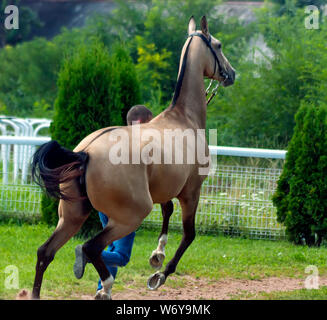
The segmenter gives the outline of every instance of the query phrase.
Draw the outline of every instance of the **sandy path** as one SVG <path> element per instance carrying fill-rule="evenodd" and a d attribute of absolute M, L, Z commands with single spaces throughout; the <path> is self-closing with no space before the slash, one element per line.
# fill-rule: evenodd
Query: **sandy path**
<path fill-rule="evenodd" d="M 155 291 L 151 291 L 146 288 L 142 288 L 134 289 L 128 288 L 123 291 L 115 293 L 113 289 L 112 299 L 117 300 L 198 300 L 203 299 L 226 300 L 231 298 L 232 296 L 239 295 L 245 292 L 253 294 L 258 294 L 262 292 L 284 291 L 288 291 L 300 289 L 304 289 L 304 279 L 284 278 L 271 277 L 259 280 L 244 280 L 236 279 L 218 280 L 198 279 L 188 276 L 183 276 L 186 285 L 181 288 L 172 288 L 163 286 Z M 327 278 L 319 277 L 319 286 L 327 286 Z M 86 295 L 81 297 L 83 299 L 93 299 L 93 296 Z"/>

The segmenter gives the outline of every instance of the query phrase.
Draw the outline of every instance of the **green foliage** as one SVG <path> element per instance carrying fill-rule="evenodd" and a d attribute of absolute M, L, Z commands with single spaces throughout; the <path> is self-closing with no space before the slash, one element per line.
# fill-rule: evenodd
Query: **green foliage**
<path fill-rule="evenodd" d="M 200 15 L 195 17 L 199 26 L 199 21 L 202 15 L 206 15 L 209 23 L 211 33 L 223 42 L 224 46 L 224 53 L 228 56 L 232 63 L 237 60 L 233 53 L 238 52 L 242 52 L 245 42 L 241 40 L 246 32 L 238 33 L 242 28 L 236 19 L 231 19 L 226 23 L 224 23 L 224 17 L 216 15 L 214 7 L 218 4 L 215 0 L 206 1 L 201 0 L 187 1 L 167 1 L 153 0 L 151 9 L 147 13 L 146 18 L 144 22 L 145 30 L 139 38 L 138 48 L 142 48 L 139 44 L 142 43 L 144 47 L 154 45 L 165 59 L 164 60 L 167 65 L 160 73 L 160 80 L 158 84 L 162 91 L 163 104 L 168 103 L 172 96 L 175 87 L 180 57 L 182 46 L 186 39 L 187 35 L 187 24 L 191 16 L 197 13 Z M 150 66 L 150 72 L 158 70 Z M 242 30 L 248 30 L 244 26 Z M 167 58 L 167 53 L 171 54 Z M 230 45 L 232 41 L 233 46 Z"/>
<path fill-rule="evenodd" d="M 311 5 L 315 6 L 322 11 L 321 6 L 326 4 L 327 2 L 326 0 L 269 0 L 273 3 L 277 5 L 274 8 L 274 12 L 278 15 L 283 15 L 285 14 L 292 15 L 297 8 L 303 8 L 307 6 L 311 6 Z"/>
<path fill-rule="evenodd" d="M 215 0 L 174 1 L 145 0 L 138 2 L 128 2 L 121 0 L 116 0 L 116 8 L 108 15 L 99 14 L 89 18 L 85 27 L 71 30 L 63 29 L 61 33 L 50 41 L 43 39 L 36 39 L 14 47 L 8 47 L 0 51 L 0 58 L 2 62 L 0 68 L 0 104 L 5 106 L 7 114 L 25 117 L 30 116 L 37 117 L 43 112 L 43 117 L 52 117 L 54 101 L 57 94 L 57 89 L 55 85 L 60 64 L 64 58 L 73 55 L 80 42 L 90 46 L 95 39 L 103 43 L 110 51 L 118 39 L 129 53 L 137 66 L 136 71 L 140 80 L 141 100 L 157 113 L 166 107 L 172 96 L 176 81 L 181 50 L 183 44 L 187 36 L 187 22 L 192 14 L 199 12 L 198 23 L 202 14 L 206 14 L 210 25 L 211 32 L 223 42 L 224 52 L 236 67 L 241 53 L 245 53 L 246 48 L 251 29 L 240 25 L 235 18 L 225 22 L 225 17 L 217 16 L 214 7 L 219 3 Z"/>
<path fill-rule="evenodd" d="M 124 107 L 129 108 L 138 101 L 138 97 L 133 96 L 137 93 L 137 88 L 130 92 L 130 96 L 124 96 L 127 92 L 126 84 L 131 88 L 135 88 L 138 84 L 135 79 L 130 77 L 128 73 L 135 76 L 135 70 L 134 66 L 127 56 L 123 57 L 121 52 L 117 52 L 111 57 L 103 45 L 99 43 L 93 45 L 91 48 L 81 47 L 78 53 L 66 60 L 58 78 L 58 94 L 55 103 L 55 113 L 51 130 L 52 134 L 52 138 L 70 149 L 74 148 L 81 138 L 98 129 L 112 125 L 123 125 L 122 111 Z M 131 103 L 126 107 L 125 102 Z M 129 83 L 124 83 L 125 80 L 129 80 Z M 133 79 L 136 86 L 132 83 Z M 124 90 L 121 90 L 122 85 Z"/>
<path fill-rule="evenodd" d="M 301 244 L 303 237 L 308 245 L 320 244 L 327 231 L 327 185 L 326 181 L 327 171 L 327 104 L 322 104 L 318 107 L 315 107 L 311 104 L 303 104 L 296 115 L 296 124 L 293 136 L 289 144 L 289 147 L 283 172 L 278 182 L 278 186 L 273 198 L 274 204 L 277 208 L 278 221 L 285 224 L 287 233 L 290 239 L 296 243 Z"/>
<path fill-rule="evenodd" d="M 55 201 L 51 198 L 46 195 L 43 195 L 41 200 L 42 216 L 42 221 L 49 225 L 56 225 L 58 221 L 57 210 L 58 212 L 58 201 Z"/>
<path fill-rule="evenodd" d="M 293 133 L 294 123 L 294 116 L 302 102 L 311 101 L 316 104 L 326 100 L 327 60 L 325 45 L 327 41 L 326 23 L 321 22 L 318 30 L 309 30 L 304 27 L 305 12 L 296 8 L 303 5 L 301 1 L 294 2 L 288 1 L 288 10 L 278 13 L 270 5 L 258 11 L 257 21 L 247 26 L 240 24 L 236 18 L 226 20 L 226 16 L 218 16 L 214 7 L 220 3 L 215 0 L 195 0 L 189 1 L 163 0 L 151 0 L 133 1 L 115 0 L 116 8 L 109 14 L 99 14 L 89 18 L 85 28 L 66 30 L 50 41 L 38 39 L 14 46 L 8 46 L 0 50 L 0 113 L 19 116 L 46 117 L 52 118 L 54 114 L 53 108 L 57 92 L 56 82 L 61 62 L 75 53 L 81 42 L 90 47 L 94 41 L 100 41 L 108 50 L 113 50 L 118 39 L 137 67 L 135 71 L 140 81 L 141 102 L 151 109 L 155 115 L 162 111 L 169 104 L 175 87 L 181 49 L 187 35 L 187 23 L 191 15 L 196 14 L 197 24 L 204 13 L 208 17 L 210 32 L 222 42 L 224 53 L 238 73 L 234 86 L 219 89 L 218 96 L 208 107 L 207 127 L 219 129 L 218 144 L 252 147 L 285 148 Z M 252 39 L 263 35 L 265 42 L 271 51 L 271 55 L 265 56 L 259 63 L 250 60 Z M 128 83 L 128 77 L 135 78 L 132 74 L 124 73 L 127 78 L 123 82 Z M 128 99 L 129 89 L 122 95 Z M 124 119 L 127 107 L 122 111 Z M 124 106 L 131 105 L 126 100 Z"/>
<path fill-rule="evenodd" d="M 112 90 L 117 90 L 117 94 L 119 95 L 119 99 L 118 103 L 122 106 L 121 116 L 124 125 L 127 125 L 126 120 L 127 113 L 132 106 L 141 103 L 141 99 L 139 82 L 137 72 L 135 67 L 127 51 L 123 49 L 122 45 L 118 43 L 113 45 L 113 61 L 114 71 L 118 76 L 118 89 L 112 87 Z M 113 91 L 110 91 L 111 96 Z M 111 122 L 114 123 L 115 119 Z"/>
<path fill-rule="evenodd" d="M 319 30 L 308 30 L 303 27 L 304 15 L 303 11 L 298 11 L 294 17 L 285 16 L 279 17 L 273 16 L 270 11 L 265 10 L 260 13 L 256 31 L 264 35 L 265 41 L 272 52 L 271 56 L 264 55 L 263 61 L 257 63 L 250 61 L 242 61 L 237 69 L 238 77 L 234 85 L 220 91 L 220 97 L 209 108 L 209 127 L 217 127 L 220 134 L 219 139 L 219 144 L 242 146 L 285 148 L 293 133 L 294 123 L 294 116 L 302 102 L 311 102 L 315 104 L 326 101 L 326 90 L 324 89 L 327 78 L 327 56 L 324 44 L 327 40 L 326 26 L 322 25 Z"/>
<path fill-rule="evenodd" d="M 35 116 L 35 103 L 47 104 L 52 105 L 57 90 L 56 85 L 57 74 L 63 54 L 62 49 L 50 42 L 40 38 L 30 42 L 25 42 L 14 47 L 8 45 L 0 51 L 0 88 L 0 104 L 6 105 L 6 114 L 20 116 L 24 117 L 29 116 Z"/>
<path fill-rule="evenodd" d="M 271 0 L 271 2 L 276 3 L 283 6 L 287 5 L 288 3 L 292 3 L 297 7 L 303 7 L 311 5 L 320 6 L 326 4 L 327 2 L 326 0 L 291 0 L 293 1 L 287 0 Z"/>
<path fill-rule="evenodd" d="M 38 38 L 15 46 L 6 45 L 0 52 L 0 105 L 6 106 L 4 113 L 10 115 L 25 117 L 46 117 L 53 118 L 53 113 L 54 101 L 57 95 L 57 85 L 56 87 L 58 73 L 63 60 L 71 56 L 75 52 L 77 47 L 83 42 L 86 46 L 91 45 L 96 39 L 94 35 L 92 36 L 81 29 L 75 29 L 71 30 L 63 29 L 61 34 L 60 34 L 50 41 L 42 38 Z"/>
<path fill-rule="evenodd" d="M 158 52 L 157 49 L 153 43 L 149 44 L 144 43 L 144 39 L 141 37 L 136 37 L 139 43 L 138 48 L 138 57 L 136 69 L 138 73 L 141 83 L 143 83 L 143 98 L 148 101 L 155 90 L 160 90 L 160 84 L 164 81 L 169 81 L 169 76 L 165 73 L 165 69 L 169 67 L 169 63 L 168 60 L 171 56 L 171 52 L 168 52 L 165 48 Z"/>
<path fill-rule="evenodd" d="M 132 52 L 136 61 L 136 52 L 135 45 L 133 40 L 135 36 L 143 33 L 145 29 L 144 25 L 144 21 L 148 12 L 152 5 L 151 4 L 152 0 L 145 0 L 136 2 L 121 0 L 114 0 L 116 6 L 110 14 L 95 15 L 88 18 L 86 27 L 84 31 L 90 36 L 95 36 L 103 42 L 108 47 L 109 47 L 118 40 L 124 41 L 125 47 L 129 48 Z"/>
<path fill-rule="evenodd" d="M 87 135 L 98 129 L 114 125 L 123 125 L 125 121 L 124 117 L 128 109 L 132 106 L 139 103 L 139 87 L 134 65 L 126 52 L 120 46 L 116 45 L 111 55 L 101 43 L 95 42 L 90 46 L 81 46 L 73 56 L 65 60 L 58 77 L 58 94 L 55 103 L 55 112 L 53 121 L 50 129 L 52 138 L 71 150 Z M 42 199 L 42 213 L 44 221 L 52 223 L 57 221 L 57 213 L 53 210 L 55 206 L 52 199 Z M 96 214 L 91 214 L 90 218 L 85 223 L 82 230 L 84 234 L 100 228 L 99 219 Z"/>
<path fill-rule="evenodd" d="M 137 65 L 137 70 L 141 83 L 142 97 L 144 102 L 149 102 L 160 98 L 159 104 L 167 106 L 174 92 L 182 46 L 187 36 L 187 24 L 191 16 L 198 13 L 196 17 L 198 24 L 202 15 L 207 16 L 212 34 L 224 42 L 224 51 L 232 62 L 236 63 L 240 54 L 246 46 L 246 40 L 250 34 L 251 27 L 241 26 L 237 19 L 227 19 L 222 16 L 217 16 L 215 8 L 219 3 L 215 0 L 194 0 L 190 1 L 164 0 L 146 0 L 135 2 L 128 2 L 120 0 L 116 0 L 116 8 L 108 17 L 98 16 L 90 20 L 88 26 L 89 31 L 99 36 L 106 45 L 110 46 L 114 39 L 120 38 L 129 49 L 134 61 Z M 162 107 L 156 106 L 157 111 Z"/>

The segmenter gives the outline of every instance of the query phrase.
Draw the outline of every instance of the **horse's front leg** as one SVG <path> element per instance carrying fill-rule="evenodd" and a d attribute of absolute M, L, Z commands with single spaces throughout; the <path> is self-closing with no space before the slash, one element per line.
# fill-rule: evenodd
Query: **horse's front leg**
<path fill-rule="evenodd" d="M 195 217 L 196 211 L 198 204 L 200 192 L 200 188 L 191 194 L 182 196 L 179 198 L 182 210 L 183 228 L 184 233 L 180 244 L 173 258 L 169 262 L 165 268 L 164 272 L 157 272 L 149 277 L 147 285 L 150 290 L 155 290 L 165 282 L 167 277 L 171 274 L 175 272 L 177 265 L 182 256 L 186 250 L 195 238 Z"/>
<path fill-rule="evenodd" d="M 161 204 L 161 208 L 163 217 L 163 220 L 162 229 L 158 239 L 158 244 L 157 248 L 153 251 L 149 259 L 149 262 L 152 267 L 156 269 L 160 269 L 162 266 L 163 262 L 165 258 L 165 247 L 167 243 L 168 239 L 168 234 L 169 220 L 171 215 L 172 215 L 174 208 L 173 201 L 169 201 L 166 203 Z"/>

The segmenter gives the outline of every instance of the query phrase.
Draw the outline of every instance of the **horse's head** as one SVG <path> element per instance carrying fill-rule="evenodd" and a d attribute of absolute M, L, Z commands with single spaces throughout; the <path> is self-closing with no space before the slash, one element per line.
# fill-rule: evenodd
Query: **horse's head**
<path fill-rule="evenodd" d="M 224 55 L 222 51 L 222 47 L 221 42 L 217 39 L 210 35 L 209 30 L 208 23 L 205 16 L 202 17 L 201 22 L 201 30 L 196 30 L 196 24 L 193 15 L 189 22 L 188 29 L 188 33 L 189 37 L 198 37 L 203 40 L 197 43 L 201 43 L 203 47 L 205 47 L 203 59 L 204 63 L 204 76 L 205 76 L 211 79 L 218 80 L 224 86 L 228 86 L 233 84 L 235 79 L 235 71 L 227 59 Z"/>

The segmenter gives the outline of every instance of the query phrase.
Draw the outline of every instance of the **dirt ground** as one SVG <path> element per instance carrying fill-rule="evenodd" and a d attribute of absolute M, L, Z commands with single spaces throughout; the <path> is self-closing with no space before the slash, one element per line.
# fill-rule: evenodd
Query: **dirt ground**
<path fill-rule="evenodd" d="M 172 288 L 163 286 L 155 291 L 151 291 L 146 288 L 136 289 L 127 289 L 123 291 L 115 293 L 113 288 L 112 300 L 198 300 L 202 299 L 227 300 L 246 292 L 254 295 L 255 296 L 263 292 L 284 291 L 288 291 L 305 288 L 304 283 L 304 279 L 282 278 L 273 277 L 260 280 L 246 280 L 232 279 L 215 281 L 204 279 L 196 279 L 189 276 L 184 276 L 186 285 L 181 288 Z M 327 278 L 319 278 L 319 286 L 327 286 Z M 80 297 L 86 300 L 93 299 L 93 296 L 84 296 Z"/>
<path fill-rule="evenodd" d="M 235 298 L 245 299 L 249 298 L 260 297 L 260 293 L 270 293 L 276 291 L 290 291 L 305 288 L 305 279 L 300 279 L 276 277 L 265 278 L 260 280 L 228 279 L 222 280 L 196 279 L 190 276 L 183 276 L 184 284 L 181 288 L 173 288 L 164 285 L 155 291 L 151 291 L 145 287 L 135 289 L 129 288 L 116 293 L 113 287 L 112 300 L 228 300 L 234 297 Z M 30 292 L 22 289 L 15 299 L 20 300 L 29 299 Z M 95 296 L 89 295 L 75 297 L 79 300 L 93 300 Z M 319 277 L 319 286 L 327 286 L 327 278 Z M 42 299 L 52 299 L 54 298 L 42 296 Z M 174 279 L 173 275 L 171 278 Z M 57 297 L 56 299 L 61 299 Z"/>

